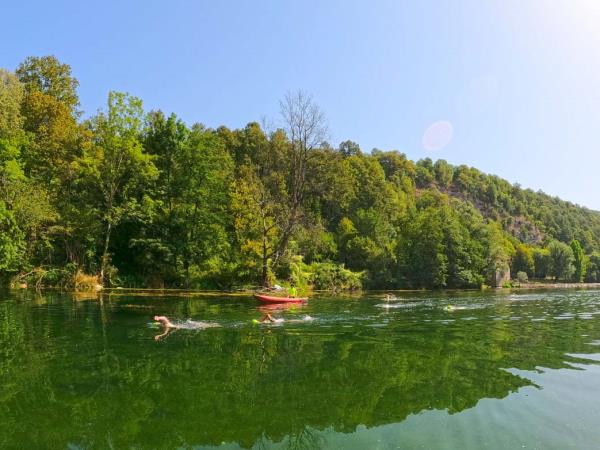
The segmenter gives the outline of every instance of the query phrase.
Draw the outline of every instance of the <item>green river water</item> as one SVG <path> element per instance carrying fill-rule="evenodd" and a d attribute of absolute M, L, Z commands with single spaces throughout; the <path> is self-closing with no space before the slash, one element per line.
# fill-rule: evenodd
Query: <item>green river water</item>
<path fill-rule="evenodd" d="M 0 292 L 0 449 L 240 449 L 362 449 L 599 448 L 600 435 L 600 291 L 561 290 L 540 292 L 403 293 L 397 301 L 385 303 L 381 294 L 346 297 L 317 296 L 301 307 L 273 312 L 273 316 L 296 320 L 308 314 L 315 320 L 271 325 L 252 324 L 264 312 L 251 297 L 104 295 L 98 299 L 81 298 L 67 293 Z M 162 331 L 149 325 L 154 314 L 164 314 L 176 320 L 192 319 L 218 322 L 222 327 L 203 330 L 177 330 L 157 342 L 153 337 Z"/>

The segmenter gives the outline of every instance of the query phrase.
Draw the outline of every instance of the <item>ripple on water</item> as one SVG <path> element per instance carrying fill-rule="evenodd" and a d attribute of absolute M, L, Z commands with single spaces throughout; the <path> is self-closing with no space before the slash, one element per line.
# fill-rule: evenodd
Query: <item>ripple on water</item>
<path fill-rule="evenodd" d="M 412 302 L 410 303 L 388 303 L 376 304 L 375 306 L 379 308 L 390 309 L 408 309 L 415 308 L 423 305 L 419 303 Z"/>
<path fill-rule="evenodd" d="M 574 318 L 575 316 L 571 314 L 568 313 L 557 316 L 552 317 L 557 320 L 569 320 Z"/>
<path fill-rule="evenodd" d="M 512 302 L 525 301 L 538 301 L 543 300 L 547 298 L 547 296 L 542 294 L 511 294 L 508 298 L 508 300 Z"/>
<path fill-rule="evenodd" d="M 468 304 L 458 305 L 448 304 L 444 306 L 445 309 L 453 311 L 470 310 L 483 309 L 489 306 L 489 305 L 477 303 L 478 304 Z"/>

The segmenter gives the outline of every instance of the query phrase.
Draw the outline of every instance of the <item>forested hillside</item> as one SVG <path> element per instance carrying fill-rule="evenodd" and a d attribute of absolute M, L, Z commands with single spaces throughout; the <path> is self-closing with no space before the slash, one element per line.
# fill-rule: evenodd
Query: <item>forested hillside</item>
<path fill-rule="evenodd" d="M 301 92 L 290 94 L 281 101 L 282 128 L 268 131 L 253 121 L 241 129 L 211 129 L 199 124 L 187 125 L 174 114 L 144 110 L 140 99 L 124 93 L 111 92 L 105 109 L 84 120 L 77 93 L 78 83 L 68 66 L 49 56 L 24 60 L 15 71 L 0 70 L 0 273 L 5 282 L 72 287 L 95 280 L 104 285 L 140 287 L 227 288 L 292 281 L 299 285 L 325 289 L 477 287 L 492 280 L 498 270 L 508 269 L 520 278 L 552 278 L 573 281 L 600 281 L 600 214 L 540 192 L 531 191 L 466 166 L 455 167 L 442 160 L 413 162 L 397 151 L 362 151 L 356 143 L 347 140 L 336 147 L 327 142 L 326 118 L 311 98 Z"/>

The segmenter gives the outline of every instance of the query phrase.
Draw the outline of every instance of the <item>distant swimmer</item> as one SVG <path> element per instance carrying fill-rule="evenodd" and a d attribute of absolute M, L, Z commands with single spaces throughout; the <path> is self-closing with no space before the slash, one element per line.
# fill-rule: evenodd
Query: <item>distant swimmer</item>
<path fill-rule="evenodd" d="M 386 294 L 384 298 L 386 302 L 398 300 L 396 296 L 390 294 Z"/>
<path fill-rule="evenodd" d="M 252 322 L 257 323 L 299 323 L 314 320 L 311 316 L 307 315 L 300 319 L 294 319 L 286 320 L 282 318 L 274 318 L 271 314 L 267 313 L 259 320 L 255 320 Z"/>
<path fill-rule="evenodd" d="M 175 323 L 171 322 L 169 318 L 165 316 L 154 316 L 154 320 L 159 323 L 165 328 L 165 332 L 159 335 L 155 336 L 155 340 L 159 340 L 173 330 L 178 329 L 182 329 L 195 330 L 211 328 L 221 327 L 221 325 L 217 323 L 206 322 L 187 320 L 183 322 L 177 322 Z"/>
<path fill-rule="evenodd" d="M 266 313 L 256 322 L 261 323 L 282 323 L 286 320 L 282 318 L 273 318 L 272 314 Z"/>

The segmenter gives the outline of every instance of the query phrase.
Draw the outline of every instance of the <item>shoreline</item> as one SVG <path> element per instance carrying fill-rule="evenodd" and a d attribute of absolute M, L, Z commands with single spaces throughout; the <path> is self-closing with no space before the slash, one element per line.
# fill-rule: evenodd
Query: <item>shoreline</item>
<path fill-rule="evenodd" d="M 371 293 L 392 293 L 461 292 L 494 291 L 499 292 L 503 291 L 526 290 L 567 289 L 600 289 L 600 283 L 576 283 L 534 282 L 532 283 L 524 283 L 510 287 L 460 288 L 438 289 L 379 289 L 335 292 L 324 290 L 312 290 L 311 293 L 318 294 L 326 294 L 346 296 L 353 296 Z M 181 296 L 191 296 L 214 297 L 224 296 L 233 297 L 245 297 L 254 295 L 255 290 L 237 290 L 233 291 L 219 290 L 194 290 L 175 288 L 107 288 L 98 291 L 86 290 L 63 290 L 58 288 L 46 287 L 40 291 L 52 291 L 71 292 L 85 294 L 131 295 L 155 295 L 166 296 L 170 295 Z M 8 288 L 12 291 L 29 291 L 35 289 L 27 288 Z"/>
<path fill-rule="evenodd" d="M 600 283 L 524 283 L 519 286 L 505 289 L 600 289 Z"/>

